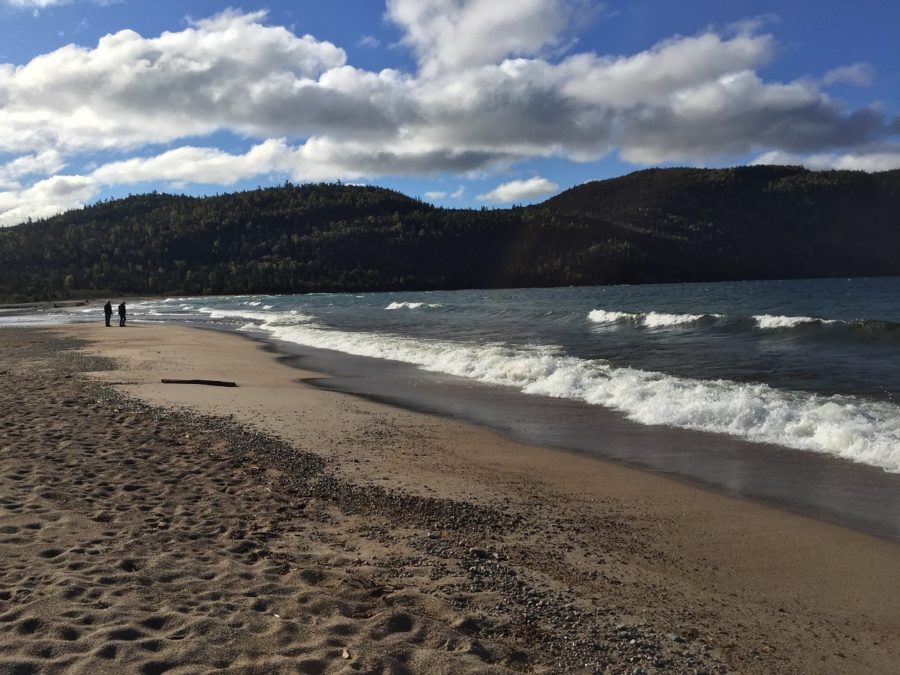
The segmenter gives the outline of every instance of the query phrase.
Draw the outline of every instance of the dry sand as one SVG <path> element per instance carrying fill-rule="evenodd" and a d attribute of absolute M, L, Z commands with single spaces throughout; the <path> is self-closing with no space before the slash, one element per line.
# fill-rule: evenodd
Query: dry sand
<path fill-rule="evenodd" d="M 124 330 L 99 326 L 0 330 L 0 673 L 57 672 L 378 672 L 609 671 L 618 672 L 896 672 L 900 649 L 900 547 L 850 530 L 706 492 L 659 476 L 580 456 L 519 444 L 482 429 L 315 388 L 304 382 L 317 375 L 292 369 L 240 336 L 181 328 L 135 325 Z M 160 384 L 168 377 L 234 380 L 238 388 Z"/>

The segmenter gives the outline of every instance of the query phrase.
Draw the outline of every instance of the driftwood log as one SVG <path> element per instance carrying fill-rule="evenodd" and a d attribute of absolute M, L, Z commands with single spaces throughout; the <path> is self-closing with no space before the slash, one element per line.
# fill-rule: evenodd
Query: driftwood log
<path fill-rule="evenodd" d="M 238 387 L 235 382 L 217 380 L 199 379 L 164 379 L 161 379 L 161 383 L 174 384 L 190 384 L 227 387 Z"/>

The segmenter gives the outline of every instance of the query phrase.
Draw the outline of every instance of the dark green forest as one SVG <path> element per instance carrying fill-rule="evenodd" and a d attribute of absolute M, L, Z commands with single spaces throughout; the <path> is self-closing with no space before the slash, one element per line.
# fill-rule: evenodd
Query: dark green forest
<path fill-rule="evenodd" d="M 742 167 L 730 169 L 655 169 L 581 185 L 534 206 L 479 211 L 437 208 L 389 189 L 332 184 L 289 185 L 203 198 L 153 193 L 103 202 L 46 219 L 0 230 L 0 295 L 7 303 L 106 294 L 211 294 L 517 287 L 815 277 L 888 276 L 900 274 L 900 172 L 813 172 L 797 167 Z"/>

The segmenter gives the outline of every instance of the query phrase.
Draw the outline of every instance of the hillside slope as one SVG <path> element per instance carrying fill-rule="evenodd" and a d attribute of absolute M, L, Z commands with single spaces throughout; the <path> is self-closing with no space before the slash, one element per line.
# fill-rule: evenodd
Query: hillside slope
<path fill-rule="evenodd" d="M 552 211 L 586 213 L 671 245 L 658 261 L 669 273 L 684 279 L 873 276 L 900 274 L 900 170 L 875 174 L 844 171 L 814 172 L 800 168 L 772 166 L 714 170 L 692 169 L 653 169 L 610 180 L 583 184 L 546 201 L 543 206 Z"/>
<path fill-rule="evenodd" d="M 103 203 L 0 231 L 0 297 L 13 302 L 88 293 L 174 294 L 383 290 L 728 280 L 733 279 L 900 275 L 900 173 L 812 172 L 794 167 L 746 167 L 724 170 L 657 169 L 578 186 L 533 207 L 476 211 L 440 209 L 384 188 L 327 184 L 280 187 L 201 198 L 153 193 Z"/>

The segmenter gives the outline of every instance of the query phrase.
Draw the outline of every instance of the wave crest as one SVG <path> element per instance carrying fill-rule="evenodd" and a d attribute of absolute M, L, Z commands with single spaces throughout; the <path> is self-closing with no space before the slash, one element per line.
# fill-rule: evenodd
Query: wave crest
<path fill-rule="evenodd" d="M 753 318 L 758 328 L 763 329 L 777 329 L 792 328 L 806 324 L 814 324 L 827 325 L 837 323 L 835 320 L 828 320 L 815 317 L 801 316 L 764 315 L 754 315 Z"/>
<path fill-rule="evenodd" d="M 266 326 L 294 325 L 313 321 L 314 317 L 303 314 L 295 310 L 274 313 L 245 310 L 231 310 L 202 307 L 196 310 L 214 320 L 234 319 L 256 321 Z"/>
<path fill-rule="evenodd" d="M 422 308 L 431 309 L 441 308 L 443 305 L 439 303 L 409 302 L 405 301 L 399 302 L 392 302 L 383 309 L 389 310 L 408 309 L 413 310 Z"/>
<path fill-rule="evenodd" d="M 659 328 L 690 324 L 706 319 L 721 318 L 720 314 L 697 314 L 652 312 L 636 312 L 612 311 L 600 309 L 595 309 L 588 313 L 588 318 L 591 322 L 600 324 L 631 323 L 642 325 L 649 328 Z"/>
<path fill-rule="evenodd" d="M 849 396 L 825 396 L 775 389 L 763 384 L 697 380 L 566 356 L 553 346 L 515 347 L 499 343 L 475 344 L 417 339 L 382 334 L 333 331 L 307 325 L 279 326 L 262 324 L 277 339 L 369 357 L 402 361 L 430 370 L 489 383 L 513 387 L 524 393 L 578 400 L 619 410 L 635 422 L 727 434 L 755 442 L 769 443 L 841 457 L 900 473 L 900 408 L 892 403 L 865 400 Z"/>
<path fill-rule="evenodd" d="M 600 309 L 595 309 L 588 313 L 588 319 L 595 323 L 615 323 L 635 320 L 639 315 L 634 313 L 619 311 L 611 311 Z"/>
<path fill-rule="evenodd" d="M 650 312 L 643 316 L 643 324 L 649 328 L 673 326 L 688 324 L 696 322 L 709 316 L 705 314 L 672 314 L 664 313 Z"/>

